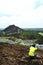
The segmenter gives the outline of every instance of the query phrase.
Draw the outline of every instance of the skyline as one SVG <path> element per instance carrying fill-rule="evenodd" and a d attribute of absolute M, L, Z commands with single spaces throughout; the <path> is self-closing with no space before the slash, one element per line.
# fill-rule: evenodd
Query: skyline
<path fill-rule="evenodd" d="M 21 28 L 43 28 L 43 0 L 21 0 L 23 1 L 17 0 L 6 0 L 8 1 L 4 0 L 1 0 L 0 3 L 0 28 L 4 28 L 10 25 L 14 25 L 13 24 Z"/>

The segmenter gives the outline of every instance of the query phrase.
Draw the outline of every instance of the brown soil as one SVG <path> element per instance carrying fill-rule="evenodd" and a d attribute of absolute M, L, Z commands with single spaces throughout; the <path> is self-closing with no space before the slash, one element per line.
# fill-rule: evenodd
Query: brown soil
<path fill-rule="evenodd" d="M 7 43 L 0 43 L 0 65 L 43 65 L 43 51 L 38 51 L 38 54 L 42 57 L 38 59 L 37 58 L 35 59 L 30 60 L 29 58 L 25 58 L 27 57 L 29 48 L 25 46 L 17 45 L 11 45 Z M 24 60 L 23 61 L 23 59 L 24 59 Z"/>

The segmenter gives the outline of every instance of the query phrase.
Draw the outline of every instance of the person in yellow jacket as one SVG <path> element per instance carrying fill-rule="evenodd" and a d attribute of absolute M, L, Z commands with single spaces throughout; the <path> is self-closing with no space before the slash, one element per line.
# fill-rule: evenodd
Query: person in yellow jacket
<path fill-rule="evenodd" d="M 36 48 L 34 43 L 30 48 L 29 53 L 28 52 L 30 59 L 36 58 L 37 54 L 36 52 L 37 48 L 37 46 Z"/>

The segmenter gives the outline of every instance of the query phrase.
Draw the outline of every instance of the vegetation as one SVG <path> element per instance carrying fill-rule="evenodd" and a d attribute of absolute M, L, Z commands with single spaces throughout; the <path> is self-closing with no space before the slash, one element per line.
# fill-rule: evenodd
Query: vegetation
<path fill-rule="evenodd" d="M 10 35 L 4 34 L 0 37 L 2 37 L 6 39 L 9 39 L 14 41 L 18 38 L 19 39 L 27 40 L 32 40 L 32 43 L 33 42 L 40 43 L 38 44 L 43 44 L 43 36 L 42 36 L 38 33 L 41 31 L 23 31 L 20 33 L 15 35 L 13 34 Z M 42 30 L 41 32 L 43 33 Z M 30 41 L 30 42 L 31 42 L 31 41 Z"/>
<path fill-rule="evenodd" d="M 33 39 L 37 40 L 34 42 L 43 43 L 43 36 L 42 36 L 38 33 L 41 31 L 25 31 L 23 32 L 22 32 L 20 36 L 21 36 L 22 39 L 35 40 Z M 41 32 L 43 33 L 42 30 Z"/>
<path fill-rule="evenodd" d="M 38 40 L 36 41 L 40 44 L 43 44 L 43 36 L 40 36 Z"/>
<path fill-rule="evenodd" d="M 43 43 L 43 36 L 38 33 L 42 33 L 43 35 L 43 29 L 40 29 L 40 32 L 38 29 L 34 30 L 36 29 L 32 30 L 33 29 L 28 30 L 22 29 L 14 25 L 11 25 L 9 26 L 3 30 L 1 31 L 0 32 L 0 36 L 3 37 L 7 38 L 11 40 L 15 41 L 15 38 L 17 38 L 25 40 L 37 40 L 34 42 Z M 41 32 L 41 30 L 42 30 L 42 31 Z"/>

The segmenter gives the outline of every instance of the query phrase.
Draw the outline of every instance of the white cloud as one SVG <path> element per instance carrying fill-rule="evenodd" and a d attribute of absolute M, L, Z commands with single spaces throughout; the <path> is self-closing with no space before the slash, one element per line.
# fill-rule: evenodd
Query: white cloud
<path fill-rule="evenodd" d="M 7 0 L 0 0 L 0 13 L 5 14 L 12 15 L 8 17 L 9 16 L 4 16 L 4 15 L 0 17 L 0 27 L 5 27 L 11 24 L 14 24 L 20 27 L 43 27 L 43 7 L 42 3 L 43 5 L 43 0 L 9 0 L 5 1 Z M 39 2 L 40 1 L 40 6 L 38 8 L 34 9 L 35 4 L 34 6 L 35 2 L 36 4 L 37 6 L 38 2 L 37 4 L 36 2 L 38 1 Z"/>
<path fill-rule="evenodd" d="M 22 13 L 24 9 L 24 12 L 27 8 L 28 9 L 32 8 L 33 2 L 32 0 L 28 1 L 30 0 L 6 0 L 8 1 L 4 0 L 1 0 L 0 3 L 0 12 L 2 13 L 13 14 L 17 13 L 15 14 L 20 13 Z"/>

